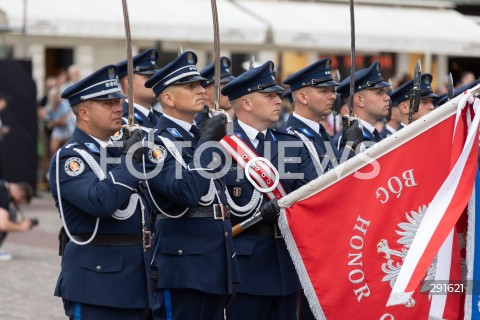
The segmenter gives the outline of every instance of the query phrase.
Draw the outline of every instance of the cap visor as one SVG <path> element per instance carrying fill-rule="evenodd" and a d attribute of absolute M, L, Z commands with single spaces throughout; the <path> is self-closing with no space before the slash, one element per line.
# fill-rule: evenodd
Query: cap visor
<path fill-rule="evenodd" d="M 262 93 L 271 92 L 281 92 L 285 91 L 285 89 L 278 85 L 275 85 L 268 87 L 261 90 L 255 91 L 258 92 L 264 92 Z"/>
<path fill-rule="evenodd" d="M 234 79 L 235 79 L 235 77 L 230 75 L 228 76 L 222 77 L 220 81 L 221 84 L 224 84 L 229 82 Z"/>
<path fill-rule="evenodd" d="M 381 82 L 380 82 L 376 84 L 372 87 L 366 88 L 364 89 L 375 89 L 387 87 L 391 86 L 390 84 L 384 81 L 383 81 Z"/>
<path fill-rule="evenodd" d="M 182 84 L 194 82 L 199 81 L 206 81 L 207 79 L 203 77 L 195 75 L 190 77 L 189 77 L 182 79 L 181 79 L 174 83 L 172 83 L 172 85 L 177 84 Z"/>
<path fill-rule="evenodd" d="M 327 81 L 313 85 L 311 86 L 316 87 L 323 87 L 334 86 L 338 86 L 339 84 L 338 82 L 331 80 L 332 81 Z"/>
<path fill-rule="evenodd" d="M 432 92 L 430 93 L 429 93 L 425 95 L 424 96 L 422 93 L 421 98 L 427 97 L 435 99 L 438 99 L 439 97 L 439 96 Z"/>
<path fill-rule="evenodd" d="M 149 70 L 145 70 L 143 71 L 133 72 L 136 74 L 147 75 L 151 75 L 155 74 L 158 70 L 159 69 L 153 69 Z"/>

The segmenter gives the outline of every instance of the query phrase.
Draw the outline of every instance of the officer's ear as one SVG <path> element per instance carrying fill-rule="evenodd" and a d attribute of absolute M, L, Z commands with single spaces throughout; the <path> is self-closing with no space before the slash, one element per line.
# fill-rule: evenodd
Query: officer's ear
<path fill-rule="evenodd" d="M 241 107 L 247 111 L 251 111 L 253 107 L 253 102 L 251 98 L 246 96 L 244 96 L 240 98 L 240 103 Z"/>
<path fill-rule="evenodd" d="M 92 101 L 87 100 L 87 101 L 82 102 L 76 106 L 77 112 L 77 117 L 78 117 L 83 120 L 88 120 L 89 116 L 89 106 L 91 102 Z"/>
<path fill-rule="evenodd" d="M 305 91 L 301 89 L 295 92 L 296 101 L 300 102 L 302 104 L 306 104 L 308 103 L 308 99 Z"/>
<path fill-rule="evenodd" d="M 406 99 L 405 101 L 399 103 L 399 109 L 402 114 L 408 114 L 409 112 L 409 102 L 408 104 Z"/>
<path fill-rule="evenodd" d="M 365 99 L 364 95 L 360 92 L 358 92 L 354 94 L 354 105 L 361 108 L 364 108 L 365 103 Z"/>
<path fill-rule="evenodd" d="M 172 109 L 175 105 L 175 98 L 173 93 L 167 88 L 159 95 L 159 100 L 162 106 L 167 107 L 171 107 Z"/>

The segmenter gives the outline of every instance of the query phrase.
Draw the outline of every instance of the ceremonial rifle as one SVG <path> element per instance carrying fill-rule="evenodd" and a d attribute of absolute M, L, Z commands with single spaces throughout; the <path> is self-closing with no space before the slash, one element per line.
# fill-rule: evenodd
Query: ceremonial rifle
<path fill-rule="evenodd" d="M 421 67 L 420 60 L 418 60 L 415 67 L 414 72 L 414 86 L 411 91 L 410 94 L 410 104 L 408 118 L 408 124 L 412 123 L 413 114 L 418 112 L 420 102 L 421 92 Z"/>

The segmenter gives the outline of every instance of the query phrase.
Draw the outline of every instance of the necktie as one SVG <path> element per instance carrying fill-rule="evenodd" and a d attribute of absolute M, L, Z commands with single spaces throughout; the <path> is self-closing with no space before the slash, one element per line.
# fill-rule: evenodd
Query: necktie
<path fill-rule="evenodd" d="M 327 132 L 326 131 L 324 127 L 320 124 L 319 131 L 320 136 L 322 137 L 323 141 L 329 141 Z"/>
<path fill-rule="evenodd" d="M 376 142 L 379 142 L 381 139 L 381 137 L 377 129 L 374 129 L 373 134 Z"/>
<path fill-rule="evenodd" d="M 192 125 L 189 131 L 193 134 L 193 138 L 192 146 L 195 147 L 198 142 L 198 141 L 200 138 L 200 131 L 196 125 Z"/>
<path fill-rule="evenodd" d="M 259 156 L 263 156 L 264 150 L 264 145 L 265 135 L 261 132 L 259 132 L 256 137 L 257 140 L 259 141 L 257 146 L 256 149 L 257 153 Z"/>
<path fill-rule="evenodd" d="M 154 126 L 157 124 L 157 117 L 153 114 L 154 113 L 150 111 L 148 115 L 149 120 L 152 122 Z"/>

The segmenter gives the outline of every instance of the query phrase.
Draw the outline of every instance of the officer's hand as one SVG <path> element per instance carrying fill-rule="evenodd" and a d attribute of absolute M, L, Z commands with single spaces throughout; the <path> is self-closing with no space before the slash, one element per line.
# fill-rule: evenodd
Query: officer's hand
<path fill-rule="evenodd" d="M 276 223 L 278 219 L 278 216 L 280 212 L 280 208 L 279 207 L 276 199 L 273 199 L 260 207 L 260 212 L 262 217 L 265 222 L 272 225 Z"/>
<path fill-rule="evenodd" d="M 363 143 L 363 132 L 361 128 L 359 127 L 358 120 L 354 120 L 350 122 L 350 126 L 348 126 L 348 120 L 347 116 L 342 118 L 343 124 L 341 143 L 341 147 L 345 147 L 348 142 L 352 142 L 351 148 L 354 150 L 362 141 Z"/>
<path fill-rule="evenodd" d="M 220 141 L 224 137 L 226 133 L 225 128 L 225 123 L 226 117 L 224 114 L 220 114 L 207 119 L 205 121 L 202 114 L 202 122 L 200 130 L 200 137 L 204 140 L 211 141 L 209 140 Z"/>
<path fill-rule="evenodd" d="M 129 137 L 125 139 L 123 146 L 122 153 L 122 154 L 127 155 L 131 155 L 134 160 L 138 163 L 141 163 L 142 157 L 144 150 L 143 146 L 135 145 L 136 143 L 141 141 L 142 139 L 141 129 L 137 129 L 132 132 L 131 132 Z"/>
<path fill-rule="evenodd" d="M 18 227 L 20 231 L 26 231 L 30 230 L 33 226 L 30 220 L 26 219 L 24 220 L 23 220 L 18 223 Z"/>

